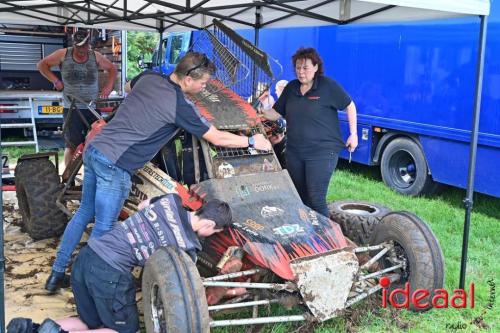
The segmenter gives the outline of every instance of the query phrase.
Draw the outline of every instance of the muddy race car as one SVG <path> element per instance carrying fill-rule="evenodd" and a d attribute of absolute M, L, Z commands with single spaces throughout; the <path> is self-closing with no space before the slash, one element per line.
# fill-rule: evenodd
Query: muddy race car
<path fill-rule="evenodd" d="M 179 193 L 185 206 L 193 210 L 199 209 L 205 200 L 215 198 L 229 202 L 233 212 L 234 224 L 228 230 L 205 239 L 196 265 L 184 252 L 174 248 L 162 248 L 149 258 L 142 274 L 142 288 L 144 319 L 147 332 L 207 332 L 213 327 L 299 321 L 321 322 L 340 315 L 346 309 L 382 289 L 381 280 L 390 281 L 390 288 L 397 288 L 409 283 L 410 292 L 420 288 L 431 291 L 442 288 L 444 278 L 443 256 L 438 242 L 429 227 L 418 217 L 408 212 L 392 212 L 375 204 L 352 202 L 340 202 L 331 205 L 331 218 L 320 215 L 303 204 L 286 170 L 282 169 L 274 151 L 260 151 L 250 148 L 222 148 L 180 132 L 157 156 L 134 175 L 132 189 L 122 213 L 123 219 L 135 212 L 139 201 L 167 193 Z M 70 213 L 67 203 L 78 199 L 80 192 L 78 177 L 83 147 L 79 147 L 73 161 L 63 174 L 61 183 L 55 166 L 48 160 L 49 153 L 22 157 L 16 169 L 17 192 L 25 229 L 34 238 L 44 238 L 60 234 Z M 241 66 L 233 70 L 237 57 L 223 53 L 231 48 L 216 49 L 216 32 L 207 35 L 212 47 L 200 50 L 210 55 L 218 67 L 229 67 L 227 81 L 219 76 L 209 82 L 206 91 L 190 98 L 209 121 L 218 128 L 243 135 L 268 132 L 256 111 L 248 102 L 244 91 L 234 82 L 240 82 L 238 71 Z M 293 314 L 267 317 L 260 316 L 259 308 L 272 304 L 293 310 Z M 266 71 L 255 60 L 245 80 L 263 82 Z M 216 319 L 226 312 L 241 313 L 240 317 L 233 314 L 231 319 Z M 253 309 L 250 315 L 245 309 Z"/>
<path fill-rule="evenodd" d="M 415 215 L 407 212 L 389 212 L 378 205 L 352 202 L 331 205 L 332 219 L 320 215 L 303 204 L 286 170 L 282 170 L 273 152 L 221 148 L 202 141 L 198 174 L 207 173 L 208 177 L 190 186 L 188 190 L 153 164 L 149 164 L 139 171 L 131 194 L 140 199 L 170 192 L 179 193 L 185 205 L 195 209 L 207 199 L 217 198 L 228 202 L 233 210 L 234 224 L 227 232 L 218 234 L 204 240 L 196 267 L 190 258 L 182 252 L 171 248 L 158 251 L 148 261 L 143 273 L 142 286 L 146 327 L 148 332 L 191 331 L 206 331 L 210 327 L 271 323 L 291 321 L 324 321 L 339 315 L 342 311 L 381 289 L 380 278 L 389 278 L 393 288 L 402 287 L 408 281 L 412 289 L 434 290 L 443 286 L 443 258 L 438 242 L 427 225 Z M 204 114 L 212 116 L 211 121 L 220 128 L 224 126 L 237 132 L 265 132 L 254 110 L 227 90 L 219 90 L 216 100 L 225 101 L 222 109 L 202 99 L 192 98 Z M 259 317 L 258 306 L 280 304 L 286 308 L 301 308 L 301 313 L 287 316 Z M 213 320 L 218 312 L 234 311 L 253 306 L 253 316 L 245 319 Z M 343 228 L 357 244 L 344 235 L 334 216 L 339 218 Z M 131 199 L 126 207 L 134 207 Z M 229 99 L 235 102 L 229 107 Z"/>

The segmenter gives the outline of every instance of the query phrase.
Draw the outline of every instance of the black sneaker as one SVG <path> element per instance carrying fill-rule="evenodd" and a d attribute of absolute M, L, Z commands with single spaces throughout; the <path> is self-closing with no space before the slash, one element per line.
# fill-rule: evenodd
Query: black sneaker
<path fill-rule="evenodd" d="M 65 274 L 66 273 L 58 272 L 52 270 L 51 274 L 47 280 L 45 285 L 45 289 L 51 293 L 51 294 L 56 292 L 59 288 L 66 288 L 70 286 L 70 276 Z"/>
<path fill-rule="evenodd" d="M 61 331 L 61 326 L 51 319 L 47 318 L 42 323 L 38 328 L 37 332 L 40 333 L 60 333 Z"/>
<path fill-rule="evenodd" d="M 33 324 L 31 319 L 27 318 L 17 317 L 18 318 L 13 318 L 8 324 L 6 330 L 7 333 L 33 333 Z"/>

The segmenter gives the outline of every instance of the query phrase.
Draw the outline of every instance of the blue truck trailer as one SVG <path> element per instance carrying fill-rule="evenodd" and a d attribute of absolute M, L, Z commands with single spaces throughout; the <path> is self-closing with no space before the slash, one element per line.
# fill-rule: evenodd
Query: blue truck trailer
<path fill-rule="evenodd" d="M 479 24 L 475 18 L 383 25 L 327 26 L 281 29 L 262 29 L 259 33 L 259 47 L 283 64 L 283 74 L 278 79 L 292 80 L 295 76 L 290 56 L 301 46 L 312 46 L 319 50 L 325 64 L 325 74 L 338 80 L 351 95 L 358 108 L 358 132 L 360 143 L 351 160 L 370 166 L 379 166 L 385 183 L 398 192 L 409 195 L 419 195 L 433 192 L 442 184 L 465 188 L 467 184 L 468 161 L 473 108 Z M 500 198 L 500 79 L 500 2 L 492 1 L 488 30 L 475 184 L 475 191 Z M 196 38 L 197 32 L 167 34 L 162 41 L 162 57 L 157 51 L 153 58 L 155 68 L 167 72 L 173 70 L 178 59 Z M 341 126 L 344 134 L 349 133 L 346 113 L 340 112 Z M 250 41 L 254 40 L 254 30 L 237 31 Z M 349 158 L 346 149 L 340 157 Z"/>

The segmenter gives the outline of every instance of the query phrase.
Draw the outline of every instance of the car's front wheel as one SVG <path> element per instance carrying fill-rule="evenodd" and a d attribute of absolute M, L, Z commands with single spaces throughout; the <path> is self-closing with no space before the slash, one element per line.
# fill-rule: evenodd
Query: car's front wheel
<path fill-rule="evenodd" d="M 432 308 L 431 301 L 436 289 L 443 288 L 444 280 L 444 261 L 442 252 L 439 244 L 436 238 L 426 223 L 414 214 L 407 212 L 391 212 L 384 217 L 376 226 L 369 243 L 372 245 L 383 243 L 392 243 L 392 252 L 385 256 L 382 264 L 383 268 L 393 266 L 396 264 L 402 264 L 402 268 L 395 272 L 400 274 L 399 280 L 391 284 L 389 289 L 389 293 L 396 288 L 405 288 L 405 284 L 409 282 L 409 298 L 417 290 L 421 289 L 429 292 L 429 296 L 421 299 L 419 303 L 428 305 L 422 308 L 416 306 L 410 301 L 409 308 L 414 311 L 420 311 Z M 395 298 L 397 303 L 400 304 L 404 302 L 403 293 L 396 293 Z"/>
<path fill-rule="evenodd" d="M 144 319 L 147 333 L 154 333 L 177 333 L 192 332 L 196 333 L 209 332 L 209 319 L 208 308 L 204 288 L 199 274 L 195 265 L 189 256 L 182 250 L 171 247 L 164 247 L 159 249 L 147 260 L 142 277 L 142 288 L 144 308 Z"/>

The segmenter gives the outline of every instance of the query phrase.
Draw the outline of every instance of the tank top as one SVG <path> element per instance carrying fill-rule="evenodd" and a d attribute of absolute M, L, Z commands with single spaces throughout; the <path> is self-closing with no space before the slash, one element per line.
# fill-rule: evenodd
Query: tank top
<path fill-rule="evenodd" d="M 97 99 L 99 91 L 98 80 L 98 66 L 95 54 L 95 52 L 91 50 L 88 51 L 87 61 L 83 63 L 76 62 L 73 58 L 73 48 L 68 48 L 63 62 L 61 66 L 61 73 L 64 86 L 63 94 L 65 107 L 69 107 L 71 103 L 67 96 L 70 95 L 76 96 L 87 102 L 94 101 Z M 85 104 L 77 102 L 77 108 L 86 109 Z"/>

